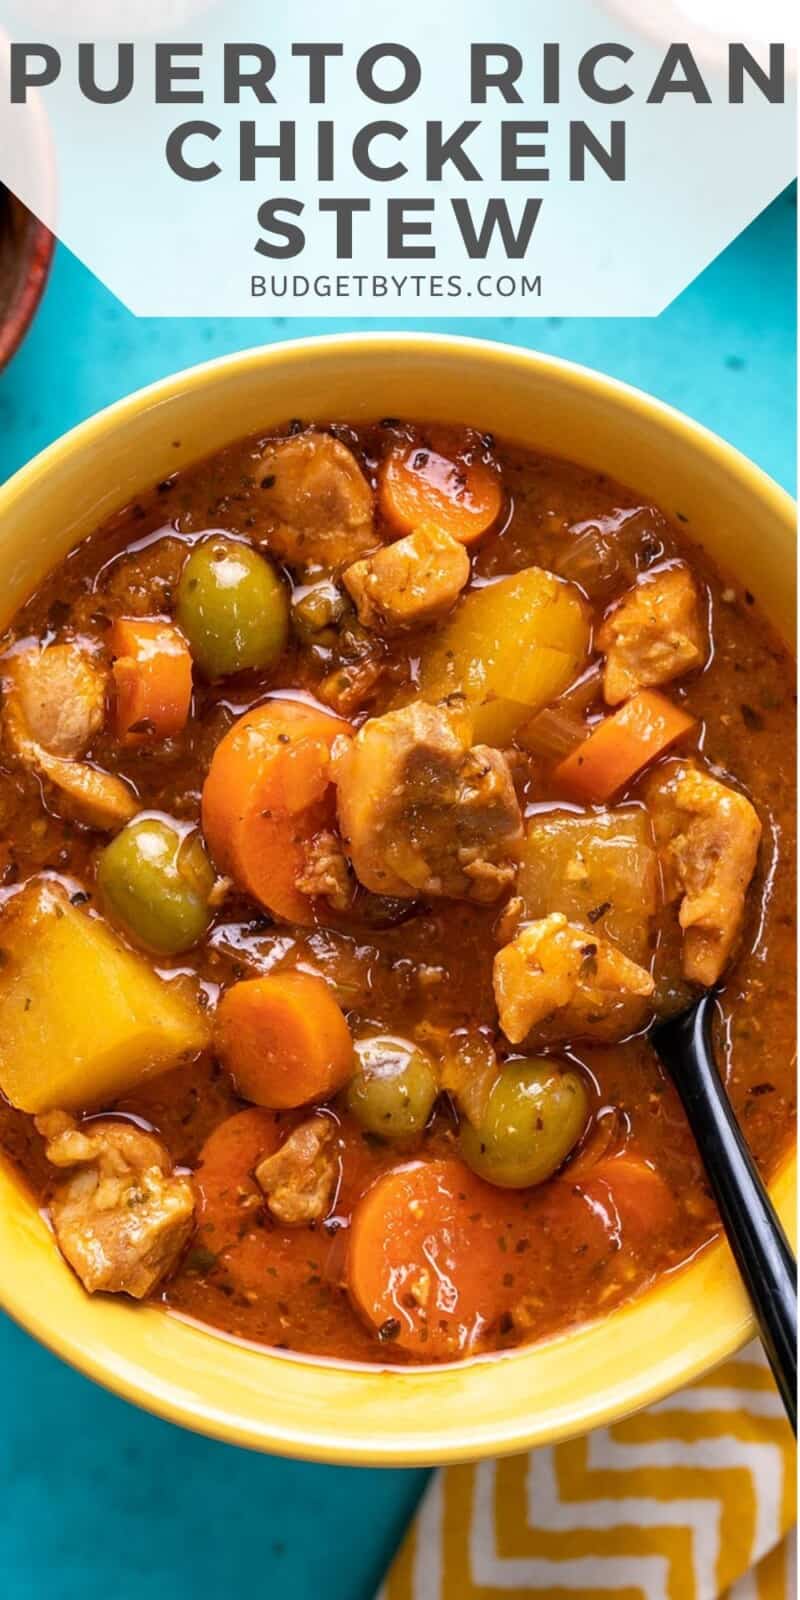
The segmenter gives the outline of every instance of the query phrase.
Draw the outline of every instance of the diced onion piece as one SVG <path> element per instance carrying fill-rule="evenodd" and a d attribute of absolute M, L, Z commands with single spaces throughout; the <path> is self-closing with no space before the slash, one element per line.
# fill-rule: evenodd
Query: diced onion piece
<path fill-rule="evenodd" d="M 563 699 L 539 712 L 518 731 L 517 742 L 533 755 L 547 761 L 560 762 L 585 739 L 587 731 L 586 724 L 569 711 Z"/>
<path fill-rule="evenodd" d="M 563 578 L 580 586 L 592 601 L 605 600 L 634 581 L 638 572 L 644 570 L 664 552 L 663 537 L 665 526 L 663 519 L 655 521 L 650 508 L 635 507 L 616 510 L 575 525 L 565 534 L 563 547 L 554 567 Z"/>

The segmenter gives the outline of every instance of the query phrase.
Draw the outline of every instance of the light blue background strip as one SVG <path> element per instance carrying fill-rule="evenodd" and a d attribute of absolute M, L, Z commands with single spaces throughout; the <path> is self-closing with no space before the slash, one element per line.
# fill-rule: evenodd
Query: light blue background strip
<path fill-rule="evenodd" d="M 5 1600 L 169 1600 L 169 1596 L 198 1600 L 280 1594 L 282 1600 L 368 1600 L 424 1482 L 424 1474 L 320 1468 L 247 1454 L 185 1433 L 120 1402 L 66 1368 L 7 1321 L 0 1321 L 0 1356 L 4 1376 L 0 1468 L 0 1586 Z M 595 366 L 670 401 L 729 439 L 791 490 L 795 472 L 795 193 L 782 195 L 658 320 L 431 321 L 421 326 L 525 345 Z M 136 321 L 70 256 L 61 249 L 36 327 L 0 382 L 0 475 L 6 475 L 71 425 L 139 385 L 205 358 L 265 341 L 379 324 L 311 321 Z"/>

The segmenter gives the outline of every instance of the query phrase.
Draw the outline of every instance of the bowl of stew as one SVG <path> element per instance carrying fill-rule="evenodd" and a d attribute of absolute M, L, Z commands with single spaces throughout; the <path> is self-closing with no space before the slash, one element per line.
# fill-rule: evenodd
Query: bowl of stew
<path fill-rule="evenodd" d="M 520 350 L 463 339 L 385 334 L 297 342 L 211 362 L 131 396 L 50 447 L 0 490 L 2 753 L 0 757 L 0 1298 L 12 1316 L 79 1369 L 167 1418 L 244 1445 L 332 1461 L 410 1464 L 499 1454 L 586 1430 L 663 1396 L 740 1347 L 753 1327 L 686 1122 L 647 1038 L 651 1026 L 711 986 L 718 991 L 717 1051 L 740 1120 L 785 1222 L 792 1208 L 794 889 L 793 502 L 749 461 L 682 415 L 601 375 Z"/>

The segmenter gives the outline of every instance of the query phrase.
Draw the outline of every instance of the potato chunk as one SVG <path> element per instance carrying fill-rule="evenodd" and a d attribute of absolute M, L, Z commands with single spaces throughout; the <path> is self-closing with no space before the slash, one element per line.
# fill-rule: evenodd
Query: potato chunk
<path fill-rule="evenodd" d="M 630 960 L 644 967 L 649 964 L 654 919 L 659 901 L 658 866 L 649 817 L 642 807 L 626 806 L 586 815 L 547 813 L 533 816 L 527 823 L 517 884 L 524 919 L 540 919 L 561 912 L 571 923 L 612 942 Z M 592 1031 L 594 1036 L 608 1040 L 624 1037 L 644 1023 L 648 1009 L 643 999 L 632 994 L 619 996 L 610 1014 L 607 1005 Z"/>
<path fill-rule="evenodd" d="M 407 536 L 349 567 L 343 575 L 344 582 L 355 603 L 360 621 L 364 626 L 388 633 L 425 624 L 443 616 L 450 610 L 469 579 L 470 561 L 464 546 L 450 534 L 427 522 Z"/>
<path fill-rule="evenodd" d="M 173 1175 L 169 1154 L 157 1138 L 124 1121 L 92 1121 L 80 1128 L 64 1112 L 52 1112 L 38 1120 L 39 1129 L 49 1141 L 46 1152 L 48 1160 L 57 1167 L 78 1169 L 57 1187 L 51 1199 L 50 1211 L 59 1247 L 88 1292 L 124 1292 L 138 1299 L 144 1298 L 173 1267 L 189 1237 L 193 1225 L 194 1201 L 192 1186 L 186 1178 Z"/>
<path fill-rule="evenodd" d="M 205 1017 L 183 989 L 159 979 L 145 959 L 127 950 L 101 920 L 72 905 L 64 889 L 53 881 L 37 878 L 11 899 L 0 918 L 0 1087 L 12 1105 L 34 1114 L 62 1107 L 73 1109 L 108 1104 L 138 1084 L 193 1057 L 206 1046 L 208 1033 Z"/>
<path fill-rule="evenodd" d="M 535 814 L 527 824 L 517 885 L 527 919 L 538 919 L 556 911 L 564 914 L 569 920 L 613 940 L 631 960 L 642 963 L 650 950 L 652 924 L 658 905 L 658 869 L 649 816 L 643 808 L 630 805 L 586 815 L 570 813 Z"/>
<path fill-rule="evenodd" d="M 747 891 L 755 869 L 762 825 L 750 801 L 693 764 L 672 761 L 659 769 L 648 787 L 647 796 L 658 842 L 668 898 L 680 898 L 679 921 L 683 934 L 682 963 L 685 978 L 710 988 L 720 979 L 741 930 Z"/>
<path fill-rule="evenodd" d="M 450 621 L 435 635 L 421 659 L 420 686 L 425 699 L 438 702 L 457 692 L 464 695 L 474 717 L 474 738 L 489 744 L 502 745 L 510 741 L 516 729 L 536 711 L 558 697 L 577 675 L 589 648 L 589 618 L 579 590 L 541 569 L 532 567 L 472 591 L 463 598 Z"/>
<path fill-rule="evenodd" d="M 327 434 L 309 431 L 267 445 L 257 468 L 259 518 L 270 550 L 295 566 L 336 569 L 373 548 L 378 542 L 374 526 L 373 493 L 353 453 L 343 443 Z"/>
<path fill-rule="evenodd" d="M 605 653 L 604 694 L 607 704 L 619 705 L 641 689 L 662 685 L 703 664 L 708 654 L 708 630 L 701 613 L 700 597 L 691 572 L 684 565 L 675 565 L 643 579 L 632 588 L 606 619 L 597 635 L 597 646 Z"/>
<path fill-rule="evenodd" d="M 494 964 L 494 987 L 501 1028 L 513 1045 L 523 1042 L 539 1024 L 554 1021 L 559 1038 L 608 1036 L 597 1029 L 610 1020 L 613 1024 L 616 1004 L 629 996 L 648 998 L 655 985 L 650 974 L 628 958 L 609 941 L 569 923 L 564 915 L 556 913 L 525 926 L 511 943 L 498 952 Z"/>

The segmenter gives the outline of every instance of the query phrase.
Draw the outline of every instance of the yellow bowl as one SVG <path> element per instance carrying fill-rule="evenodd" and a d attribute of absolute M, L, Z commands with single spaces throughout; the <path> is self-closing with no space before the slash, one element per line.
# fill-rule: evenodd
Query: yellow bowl
<path fill-rule="evenodd" d="M 664 405 L 598 374 L 520 350 L 471 340 L 420 335 L 369 334 L 283 344 L 201 366 L 136 394 L 77 428 L 34 460 L 0 490 L 0 568 L 4 624 L 47 571 L 110 513 L 168 473 L 246 434 L 292 417 L 360 419 L 382 414 L 462 421 L 609 473 L 685 519 L 687 530 L 757 597 L 785 639 L 794 638 L 794 504 L 772 481 L 722 441 Z M 457 1460 L 514 1451 L 588 1430 L 660 1398 L 730 1355 L 754 1333 L 748 1305 L 727 1248 L 717 1243 L 628 1307 L 546 1344 L 461 1366 L 391 1372 L 319 1362 L 242 1346 L 150 1307 L 87 1297 L 58 1255 L 46 1225 L 10 1171 L 0 1168 L 0 1298 L 6 1309 L 46 1345 L 85 1373 L 164 1417 L 239 1444 L 330 1462 L 407 1465 Z M 783 1164 L 772 1194 L 787 1228 L 793 1223 L 793 1161 Z"/>

